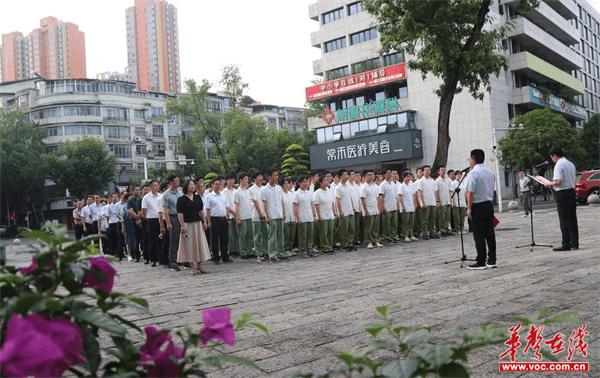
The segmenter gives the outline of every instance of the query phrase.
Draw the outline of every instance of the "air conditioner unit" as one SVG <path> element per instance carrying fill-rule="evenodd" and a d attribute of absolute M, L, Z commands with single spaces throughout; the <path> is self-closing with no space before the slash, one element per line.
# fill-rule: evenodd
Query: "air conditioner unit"
<path fill-rule="evenodd" d="M 138 136 L 135 136 L 134 138 L 134 142 L 139 143 L 142 141 L 142 138 Z"/>

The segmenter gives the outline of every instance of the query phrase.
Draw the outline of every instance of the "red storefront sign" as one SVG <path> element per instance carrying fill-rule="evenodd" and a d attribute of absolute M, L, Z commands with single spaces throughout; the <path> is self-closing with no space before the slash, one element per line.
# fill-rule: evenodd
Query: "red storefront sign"
<path fill-rule="evenodd" d="M 305 88 L 306 96 L 306 100 L 309 102 L 333 96 L 347 92 L 355 91 L 384 84 L 390 82 L 406 79 L 406 67 L 404 63 L 389 66 L 344 77 Z"/>

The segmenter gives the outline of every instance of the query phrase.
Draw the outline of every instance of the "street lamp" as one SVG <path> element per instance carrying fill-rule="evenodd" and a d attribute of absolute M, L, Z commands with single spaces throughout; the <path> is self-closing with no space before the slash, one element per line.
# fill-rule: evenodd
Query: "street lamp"
<path fill-rule="evenodd" d="M 516 129 L 523 128 L 524 126 L 521 122 L 517 125 L 513 124 L 509 124 L 507 128 L 500 129 L 492 128 L 493 144 L 493 152 L 495 160 L 496 182 L 496 188 L 498 200 L 498 209 L 500 213 L 503 211 L 501 188 L 500 179 L 500 169 L 499 156 L 496 135 L 496 131 L 508 131 Z"/>

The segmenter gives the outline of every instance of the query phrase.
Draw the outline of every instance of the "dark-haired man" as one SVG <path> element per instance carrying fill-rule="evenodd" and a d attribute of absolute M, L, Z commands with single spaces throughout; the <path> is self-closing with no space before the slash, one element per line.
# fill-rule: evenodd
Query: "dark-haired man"
<path fill-rule="evenodd" d="M 430 238 L 440 238 L 436 231 L 436 208 L 440 205 L 437 196 L 437 183 L 430 177 L 431 171 L 431 167 L 427 165 L 423 167 L 423 177 L 417 181 L 417 194 L 419 201 L 422 237 L 426 240 Z"/>
<path fill-rule="evenodd" d="M 156 267 L 159 260 L 159 256 L 161 249 L 161 239 L 165 232 L 164 226 L 161 220 L 163 209 L 162 200 L 162 196 L 158 193 L 159 185 L 156 180 L 152 180 L 149 185 L 151 191 L 142 197 L 141 208 L 141 214 L 143 219 L 146 219 L 146 226 L 147 250 L 144 251 L 146 262 L 146 264 L 152 262 L 152 267 Z"/>
<path fill-rule="evenodd" d="M 339 238 L 342 248 L 348 252 L 356 250 L 353 244 L 354 238 L 354 209 L 353 202 L 354 190 L 352 186 L 348 181 L 349 177 L 348 171 L 346 169 L 342 169 L 337 173 L 341 180 L 335 189 L 336 202 L 338 210 L 339 229 Z"/>
<path fill-rule="evenodd" d="M 261 192 L 261 199 L 264 205 L 265 217 L 265 221 L 267 225 L 268 233 L 268 256 L 271 261 L 284 260 L 288 259 L 284 252 L 284 240 L 283 219 L 285 219 L 283 197 L 283 190 L 278 184 L 278 170 L 272 170 L 268 172 L 268 182 Z"/>
<path fill-rule="evenodd" d="M 466 186 L 467 206 L 467 216 L 473 220 L 473 231 L 477 254 L 476 263 L 468 266 L 468 269 L 472 269 L 477 270 L 489 268 L 496 268 L 496 241 L 493 223 L 494 215 L 494 210 L 492 201 L 494 192 L 494 178 L 493 174 L 484 164 L 485 155 L 483 150 L 477 149 L 471 151 L 469 162 L 470 170 L 469 179 Z"/>
<path fill-rule="evenodd" d="M 257 257 L 257 263 L 262 262 L 262 257 L 267 255 L 268 243 L 268 235 L 267 226 L 265 222 L 265 217 L 264 206 L 261 198 L 261 194 L 263 187 L 263 175 L 260 173 L 255 173 L 253 176 L 254 185 L 248 189 L 250 199 L 252 202 L 252 218 L 253 240 L 254 250 Z"/>
<path fill-rule="evenodd" d="M 229 258 L 228 251 L 228 223 L 226 217 L 229 212 L 229 203 L 227 199 L 221 192 L 221 187 L 222 181 L 220 177 L 216 177 L 211 183 L 213 191 L 207 197 L 206 202 L 206 206 L 208 222 L 208 226 L 211 230 L 211 250 L 213 263 L 218 265 L 221 260 L 225 263 L 232 263 L 233 261 Z"/>
<path fill-rule="evenodd" d="M 520 169 L 518 173 L 519 177 L 519 191 L 521 202 L 523 206 L 524 210 L 524 217 L 528 217 L 531 210 L 530 204 L 530 192 L 531 178 L 527 177 L 526 173 L 524 169 Z"/>
<path fill-rule="evenodd" d="M 235 205 L 234 200 L 235 186 L 234 188 L 235 180 L 234 175 L 227 175 L 225 181 L 225 189 L 223 189 L 222 194 L 227 198 L 229 205 L 229 211 L 227 215 L 228 223 L 228 242 L 229 254 L 232 256 L 240 256 L 239 233 L 239 228 L 236 222 Z"/>
<path fill-rule="evenodd" d="M 135 259 L 136 263 L 140 261 L 140 252 L 139 245 L 142 239 L 142 223 L 140 215 L 141 209 L 141 189 L 137 185 L 133 187 L 133 195 L 128 199 L 126 207 L 127 211 L 125 218 L 125 228 L 126 232 L 125 236 L 125 240 L 129 257 L 127 259 Z"/>
<path fill-rule="evenodd" d="M 170 270 L 179 271 L 177 260 L 180 232 L 180 226 L 177 214 L 177 200 L 184 194 L 179 190 L 180 184 L 180 180 L 176 175 L 172 175 L 167 178 L 170 187 L 162 194 L 162 201 L 164 209 L 163 213 L 166 221 L 166 227 L 169 233 L 169 248 L 168 257 Z"/>
<path fill-rule="evenodd" d="M 234 195 L 235 213 L 235 218 L 236 224 L 239 229 L 239 240 L 241 259 L 249 259 L 252 254 L 253 241 L 252 220 L 252 209 L 254 205 L 250 197 L 250 194 L 248 188 L 248 174 L 244 173 L 240 173 L 238 177 L 240 186 L 235 191 Z"/>
<path fill-rule="evenodd" d="M 576 210 L 576 194 L 574 189 L 576 182 L 576 170 L 574 165 L 564 157 L 563 151 L 557 147 L 553 147 L 549 153 L 551 158 L 555 165 L 553 173 L 553 181 L 545 187 L 554 188 L 554 192 L 562 237 L 562 243 L 561 247 L 555 247 L 553 251 L 567 251 L 571 249 L 575 250 L 579 248 L 578 232 L 578 224 Z"/>

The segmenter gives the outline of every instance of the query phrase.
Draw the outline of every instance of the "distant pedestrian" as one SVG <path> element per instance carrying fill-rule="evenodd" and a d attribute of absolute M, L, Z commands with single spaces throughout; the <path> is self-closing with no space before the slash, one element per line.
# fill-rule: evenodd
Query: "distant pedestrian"
<path fill-rule="evenodd" d="M 519 187 L 520 197 L 521 203 L 524 209 L 524 216 L 527 217 L 531 211 L 531 203 L 530 199 L 531 195 L 531 185 L 532 183 L 530 178 L 526 174 L 525 169 L 520 169 L 518 175 L 519 173 Z"/>
<path fill-rule="evenodd" d="M 235 220 L 239 230 L 239 240 L 241 259 L 248 259 L 252 257 L 253 253 L 253 240 L 252 217 L 254 204 L 251 199 L 248 187 L 249 176 L 245 173 L 240 173 L 238 177 L 239 186 L 234 193 L 235 215 Z"/>
<path fill-rule="evenodd" d="M 320 177 L 317 183 L 319 188 L 314 192 L 313 201 L 315 208 L 317 228 L 319 235 L 319 248 L 322 253 L 333 253 L 333 243 L 332 241 L 334 229 L 335 210 L 335 198 L 330 195 L 330 190 L 328 187 L 329 180 L 325 177 Z"/>
<path fill-rule="evenodd" d="M 84 234 L 84 226 L 85 224 L 82 213 L 83 205 L 82 201 L 78 200 L 72 214 L 73 218 L 73 224 L 75 235 L 76 240 L 80 240 Z"/>
<path fill-rule="evenodd" d="M 267 251 L 270 261 L 276 261 L 282 259 L 284 260 L 288 258 L 284 253 L 284 239 L 283 220 L 285 216 L 283 204 L 283 190 L 278 184 L 278 173 L 275 169 L 268 172 L 268 182 L 261 192 L 261 199 L 264 205 L 265 217 L 265 221 L 267 225 L 268 235 L 268 244 Z"/>

